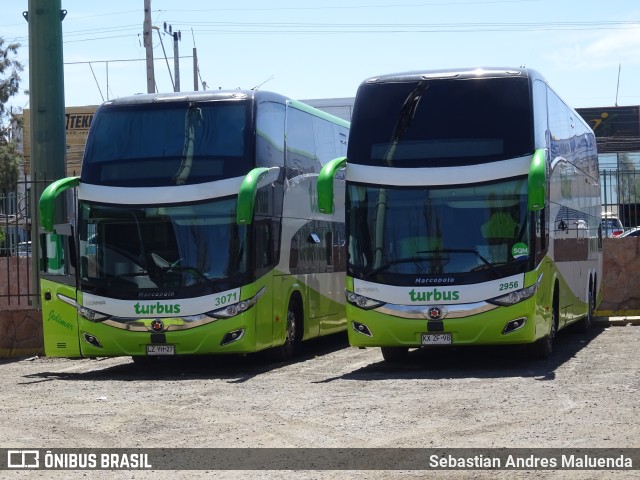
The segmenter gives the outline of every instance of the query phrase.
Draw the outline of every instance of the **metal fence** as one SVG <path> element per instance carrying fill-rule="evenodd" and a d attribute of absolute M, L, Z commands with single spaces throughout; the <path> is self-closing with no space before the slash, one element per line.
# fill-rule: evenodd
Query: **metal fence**
<path fill-rule="evenodd" d="M 0 309 L 26 308 L 39 304 L 38 262 L 35 256 L 39 252 L 36 243 L 38 239 L 37 231 L 38 217 L 37 208 L 34 216 L 32 200 L 33 192 L 42 191 L 52 181 L 46 180 L 21 180 L 4 190 L 0 190 Z"/>
<path fill-rule="evenodd" d="M 52 182 L 46 179 L 34 181 L 21 180 L 7 191 L 0 191 L 0 308 L 13 307 L 24 308 L 31 305 L 38 305 L 39 292 L 38 271 L 38 262 L 33 260 L 32 255 L 40 252 L 34 242 L 38 242 L 38 226 L 37 208 L 35 222 L 31 217 L 32 192 L 40 192 Z M 640 170 L 629 169 L 603 168 L 600 172 L 600 179 L 603 211 L 620 218 L 626 229 L 640 225 Z M 68 214 L 72 215 L 72 208 Z"/>
<path fill-rule="evenodd" d="M 618 216 L 626 229 L 640 225 L 640 171 L 632 170 L 606 169 L 600 171 L 600 177 L 603 211 L 609 215 Z"/>

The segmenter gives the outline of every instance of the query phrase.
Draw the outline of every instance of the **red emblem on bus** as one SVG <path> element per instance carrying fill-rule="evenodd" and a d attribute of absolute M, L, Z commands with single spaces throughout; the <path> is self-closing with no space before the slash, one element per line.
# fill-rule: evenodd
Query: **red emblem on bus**
<path fill-rule="evenodd" d="M 164 325 L 162 321 L 158 319 L 154 320 L 153 320 L 150 325 L 151 329 L 155 332 L 162 332 L 164 329 Z"/>

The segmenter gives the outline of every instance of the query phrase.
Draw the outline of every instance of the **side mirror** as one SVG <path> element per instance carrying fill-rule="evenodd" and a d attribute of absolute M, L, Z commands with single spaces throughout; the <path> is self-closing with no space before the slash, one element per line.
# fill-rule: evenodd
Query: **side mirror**
<path fill-rule="evenodd" d="M 547 180 L 546 175 L 547 170 L 546 159 L 546 153 L 544 149 L 539 149 L 534 152 L 528 176 L 528 207 L 529 211 L 537 211 L 545 209 L 546 189 Z"/>
<path fill-rule="evenodd" d="M 58 196 L 67 189 L 76 187 L 79 185 L 80 177 L 67 177 L 54 182 L 47 187 L 42 194 L 39 201 L 40 218 L 42 227 L 46 232 L 53 232 L 54 227 L 55 207 L 55 202 Z"/>
<path fill-rule="evenodd" d="M 262 167 L 252 169 L 243 180 L 238 193 L 236 216 L 236 221 L 238 225 L 247 225 L 252 223 L 254 210 L 255 198 L 258 188 L 274 181 L 278 178 L 280 167 L 272 167 L 270 168 Z"/>
<path fill-rule="evenodd" d="M 339 157 L 325 164 L 322 168 L 318 176 L 317 184 L 318 206 L 320 212 L 327 214 L 332 214 L 334 211 L 334 178 L 339 170 L 346 167 L 347 163 L 347 157 Z"/>

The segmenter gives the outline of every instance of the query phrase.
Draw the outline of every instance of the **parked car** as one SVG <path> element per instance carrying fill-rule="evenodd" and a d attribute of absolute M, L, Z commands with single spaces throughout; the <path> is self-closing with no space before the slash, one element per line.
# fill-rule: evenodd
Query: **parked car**
<path fill-rule="evenodd" d="M 640 236 L 640 226 L 638 226 L 632 228 L 617 236 L 616 238 L 627 237 L 636 237 Z"/>
<path fill-rule="evenodd" d="M 28 241 L 26 242 L 22 242 L 18 243 L 16 251 L 18 257 L 30 257 L 32 253 L 31 242 L 32 241 Z"/>
<path fill-rule="evenodd" d="M 616 237 L 624 233 L 624 227 L 620 219 L 615 216 L 608 215 L 602 218 L 602 237 Z"/>

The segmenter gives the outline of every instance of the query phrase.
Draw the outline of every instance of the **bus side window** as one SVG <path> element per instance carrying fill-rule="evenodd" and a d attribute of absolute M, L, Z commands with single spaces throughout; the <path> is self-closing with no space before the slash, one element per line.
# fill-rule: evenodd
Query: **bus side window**
<path fill-rule="evenodd" d="M 258 105 L 256 140 L 256 167 L 263 167 L 284 166 L 285 110 L 285 105 L 272 102 L 263 102 Z"/>
<path fill-rule="evenodd" d="M 52 233 L 46 233 L 41 235 L 41 240 L 40 244 L 41 250 L 40 270 L 44 273 L 55 275 L 64 275 L 72 273 L 73 269 L 69 262 L 69 248 L 73 248 L 69 243 L 73 237 Z"/>
<path fill-rule="evenodd" d="M 330 230 L 326 232 L 325 237 L 326 260 L 327 267 L 328 266 L 333 266 L 333 234 L 331 230 Z"/>
<path fill-rule="evenodd" d="M 277 220 L 271 219 L 256 219 L 254 222 L 254 245 L 256 277 L 257 278 L 263 275 L 279 261 L 279 224 Z"/>

